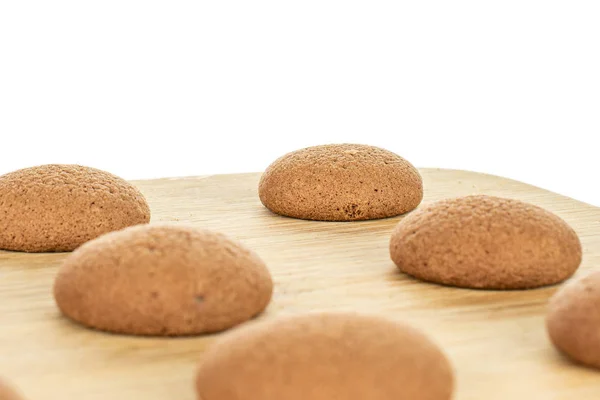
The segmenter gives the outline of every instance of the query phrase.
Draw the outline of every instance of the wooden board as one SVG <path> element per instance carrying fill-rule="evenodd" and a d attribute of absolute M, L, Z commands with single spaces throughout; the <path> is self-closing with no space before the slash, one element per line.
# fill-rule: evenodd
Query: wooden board
<path fill-rule="evenodd" d="M 401 217 L 375 221 L 345 223 L 309 222 L 275 216 L 262 207 L 257 196 L 258 173 L 135 182 L 147 197 L 152 209 L 152 222 L 186 224 L 218 230 L 239 239 L 259 253 L 272 271 L 276 285 L 274 298 L 263 318 L 312 310 L 353 310 L 382 314 L 390 318 L 407 321 L 426 332 L 443 347 L 451 359 L 457 374 L 456 400 L 510 399 L 600 399 L 600 373 L 573 364 L 559 355 L 550 345 L 544 327 L 545 304 L 557 287 L 525 291 L 479 291 L 444 287 L 417 281 L 399 273 L 389 258 L 388 247 L 389 234 Z M 196 366 L 204 350 L 217 336 L 177 339 L 139 338 L 106 334 L 85 329 L 62 318 L 57 311 L 50 291 L 58 265 L 68 254 L 27 254 L 0 252 L 0 374 L 20 387 L 27 397 L 34 400 L 95 399 L 195 400 L 192 382 Z M 584 247 L 584 261 L 576 276 L 600 266 L 600 209 L 529 185 L 493 176 L 461 171 L 423 169 L 426 202 L 452 196 L 482 193 L 512 197 L 542 206 L 560 215 L 578 231 Z"/>

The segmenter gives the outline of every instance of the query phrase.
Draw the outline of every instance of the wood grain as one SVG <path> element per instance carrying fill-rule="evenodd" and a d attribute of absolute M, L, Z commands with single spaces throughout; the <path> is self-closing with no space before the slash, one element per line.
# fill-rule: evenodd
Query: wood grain
<path fill-rule="evenodd" d="M 393 319 L 408 321 L 426 332 L 443 347 L 451 359 L 457 374 L 456 400 L 496 399 L 600 399 L 600 373 L 573 364 L 562 357 L 550 346 L 544 327 L 544 317 L 547 300 L 556 291 L 557 286 L 527 291 L 481 291 L 444 287 L 420 282 L 399 273 L 389 258 L 388 247 L 389 234 L 401 217 L 375 221 L 345 223 L 300 221 L 273 215 L 260 204 L 257 195 L 258 173 L 134 182 L 147 197 L 152 209 L 152 223 L 188 224 L 220 231 L 239 239 L 258 252 L 267 263 L 276 283 L 274 299 L 263 319 L 280 314 L 319 310 L 354 310 L 382 314 Z M 69 322 L 59 315 L 51 294 L 52 283 L 58 266 L 67 254 L 27 254 L 0 252 L 0 375 L 15 384 L 32 400 L 97 399 L 194 400 L 192 377 L 204 350 L 218 335 L 179 339 L 136 338 L 95 332 Z M 580 236 L 584 247 L 584 261 L 576 276 L 600 266 L 600 209 L 529 185 L 494 176 L 454 170 L 421 169 L 425 185 L 425 202 L 452 196 L 482 193 L 511 197 L 537 204 L 558 214 L 574 227 Z"/>

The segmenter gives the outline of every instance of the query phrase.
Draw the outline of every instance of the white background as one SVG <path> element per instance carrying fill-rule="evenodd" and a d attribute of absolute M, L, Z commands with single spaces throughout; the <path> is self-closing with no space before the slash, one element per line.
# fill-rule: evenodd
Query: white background
<path fill-rule="evenodd" d="M 254 171 L 260 171 L 281 154 L 308 145 L 337 142 L 369 143 L 393 150 L 417 166 L 470 169 L 514 178 L 600 205 L 600 186 L 597 138 L 600 132 L 600 2 L 596 1 L 364 1 L 263 1 L 259 0 L 171 1 L 50 1 L 0 0 L 0 173 L 43 163 L 78 163 L 108 170 L 129 179 Z"/>

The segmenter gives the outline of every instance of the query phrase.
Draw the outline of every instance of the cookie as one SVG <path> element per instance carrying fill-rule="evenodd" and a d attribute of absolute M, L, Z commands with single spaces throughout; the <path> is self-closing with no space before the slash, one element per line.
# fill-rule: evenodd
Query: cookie
<path fill-rule="evenodd" d="M 600 369 L 600 307 L 600 271 L 596 271 L 567 283 L 560 288 L 550 300 L 546 320 L 547 331 L 552 342 L 558 350 L 573 360 L 585 365 Z"/>
<path fill-rule="evenodd" d="M 281 317 L 245 326 L 226 334 L 203 355 L 196 377 L 196 387 L 199 400 L 305 400 L 358 399 L 381 400 L 449 400 L 452 396 L 454 384 L 453 370 L 448 360 L 439 348 L 428 338 L 410 326 L 374 316 L 338 312 Z"/>
<path fill-rule="evenodd" d="M 273 284 L 270 274 L 262 260 L 253 252 L 222 234 L 190 227 L 161 225 L 140 225 L 104 235 L 83 245 L 67 257 L 60 268 L 54 284 L 55 301 L 62 313 L 71 319 L 89 327 L 104 331 L 136 335 L 160 335 L 171 336 L 200 334 L 225 330 L 252 318 L 263 311 L 271 299 Z"/>
<path fill-rule="evenodd" d="M 568 224 L 557 216 L 539 207 L 516 200 L 483 195 L 473 195 L 464 197 L 447 199 L 422 207 L 401 220 L 393 232 L 389 245 L 391 258 L 400 270 L 422 280 L 459 287 L 489 289 L 526 289 L 559 283 L 572 275 L 581 264 L 582 250 L 578 236 Z"/>
<path fill-rule="evenodd" d="M 22 400 L 22 397 L 11 387 L 6 383 L 1 380 L 0 381 L 0 400 Z"/>
<path fill-rule="evenodd" d="M 263 205 L 274 213 L 281 215 L 300 219 L 330 221 L 348 221 L 377 219 L 395 216 L 411 211 L 419 205 L 423 196 L 423 186 L 421 176 L 415 167 L 398 155 L 381 148 L 357 144 L 340 144 L 338 145 L 323 145 L 306 148 L 284 155 L 271 164 L 262 175 L 259 185 L 259 196 Z"/>
<path fill-rule="evenodd" d="M 119 177 L 97 169 L 75 165 L 43 165 L 16 171 L 0 177 L 0 249 L 27 252 L 55 252 L 72 251 L 83 243 L 105 233 L 133 225 L 147 223 L 150 219 L 150 210 L 142 194 L 133 186 Z"/>

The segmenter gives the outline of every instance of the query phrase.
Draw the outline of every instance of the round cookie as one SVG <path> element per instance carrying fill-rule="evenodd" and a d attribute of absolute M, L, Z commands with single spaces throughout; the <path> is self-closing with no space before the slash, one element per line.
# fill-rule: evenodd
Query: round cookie
<path fill-rule="evenodd" d="M 546 321 L 547 331 L 552 342 L 557 349 L 572 359 L 586 365 L 600 369 L 600 306 L 600 270 L 567 283 L 560 288 L 551 299 L 549 303 Z"/>
<path fill-rule="evenodd" d="M 240 244 L 219 233 L 180 226 L 140 225 L 104 235 L 83 245 L 67 257 L 60 268 L 54 284 L 54 296 L 59 309 L 69 318 L 89 327 L 111 332 L 138 335 L 189 335 L 221 331 L 250 319 L 264 310 L 270 301 L 273 287 L 271 276 L 264 263 L 257 255 Z"/>
<path fill-rule="evenodd" d="M 128 182 L 114 175 L 97 169 L 75 165 L 56 165 L 52 164 L 23 169 L 0 176 L 0 249 L 29 252 L 54 252 L 71 251 L 85 242 L 108 232 L 121 229 L 132 225 L 148 223 L 150 219 L 150 210 L 142 194 Z"/>
<path fill-rule="evenodd" d="M 22 397 L 12 388 L 6 383 L 2 380 L 0 378 L 0 400 L 22 400 Z"/>
<path fill-rule="evenodd" d="M 558 283 L 572 275 L 580 265 L 582 257 L 581 245 L 577 234 L 559 217 L 539 207 L 516 200 L 483 195 L 474 195 L 464 197 L 447 199 L 422 207 L 401 220 L 393 232 L 389 246 L 391 258 L 400 270 L 422 280 L 459 287 L 489 289 L 526 289 Z"/>
<path fill-rule="evenodd" d="M 242 327 L 225 335 L 204 354 L 197 373 L 196 387 L 199 400 L 305 400 L 358 399 L 381 400 L 448 400 L 452 397 L 454 379 L 451 365 L 439 348 L 421 333 L 409 326 L 378 317 L 351 313 L 323 313 L 283 317 Z"/>
<path fill-rule="evenodd" d="M 355 144 L 340 144 L 314 146 L 292 152 L 281 157 L 271 164 L 262 175 L 259 185 L 259 197 L 264 206 L 276 214 L 300 219 L 330 221 L 344 221 L 367 220 L 396 216 L 412 210 L 418 206 L 423 196 L 423 186 L 421 177 L 416 168 L 403 158 L 387 150 L 372 146 Z"/>

